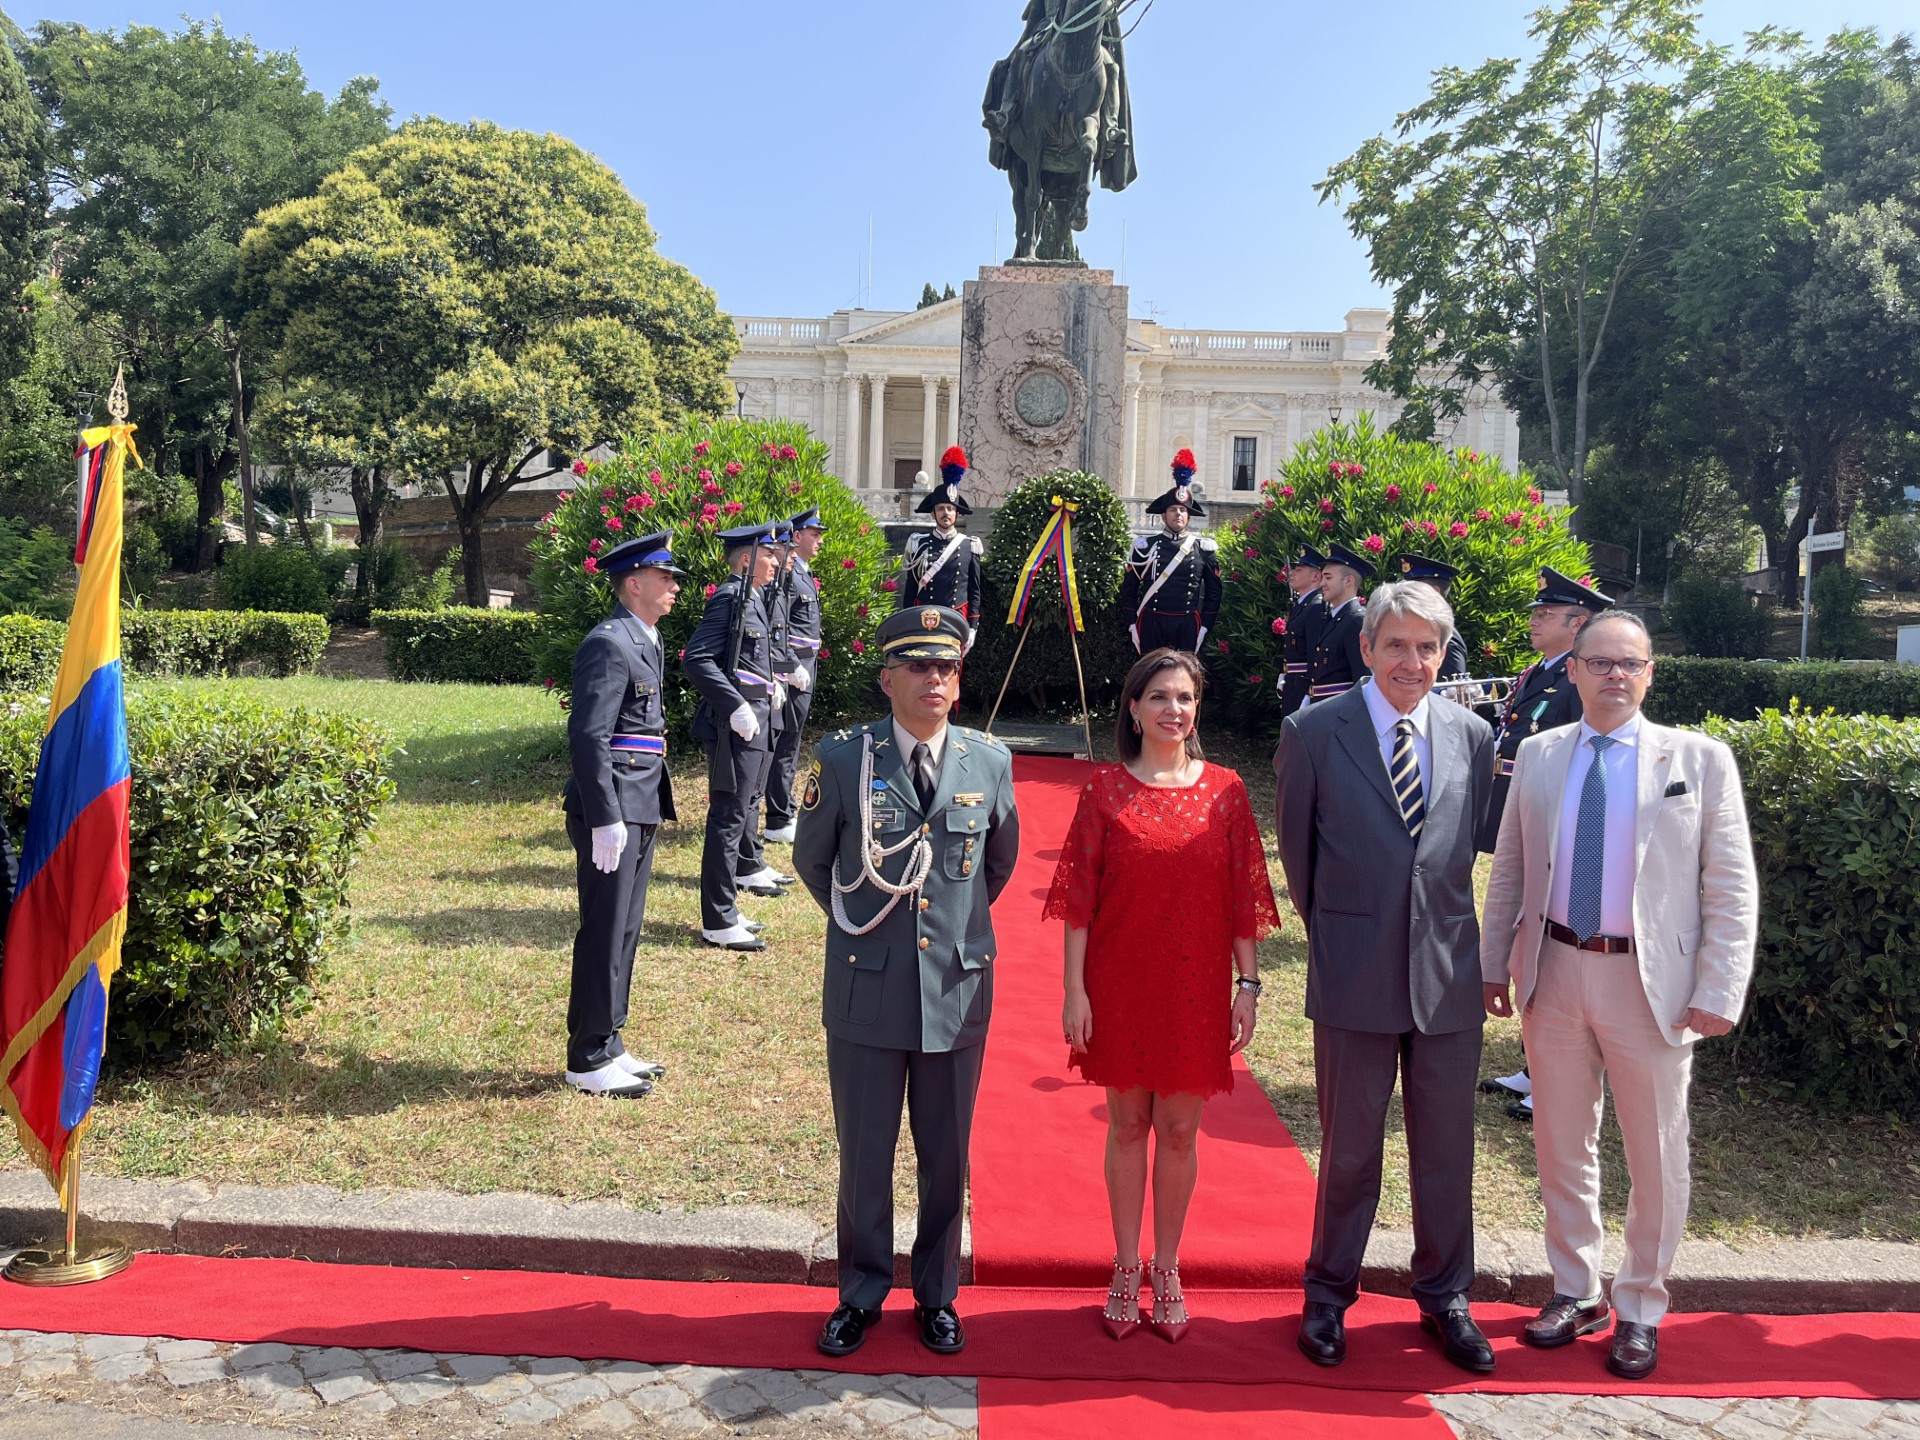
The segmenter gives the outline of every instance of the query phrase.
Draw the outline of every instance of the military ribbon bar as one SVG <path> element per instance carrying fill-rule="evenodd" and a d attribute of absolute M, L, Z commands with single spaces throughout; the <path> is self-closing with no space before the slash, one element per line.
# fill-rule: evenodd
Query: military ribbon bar
<path fill-rule="evenodd" d="M 1050 557 L 1055 561 L 1064 607 L 1076 632 L 1085 632 L 1073 560 L 1071 523 L 1079 505 L 1060 496 L 1051 499 L 1053 509 L 1040 535 L 1023 565 L 1016 591 L 1009 609 L 1007 623 L 1014 626 L 1024 623 L 1039 573 Z"/>

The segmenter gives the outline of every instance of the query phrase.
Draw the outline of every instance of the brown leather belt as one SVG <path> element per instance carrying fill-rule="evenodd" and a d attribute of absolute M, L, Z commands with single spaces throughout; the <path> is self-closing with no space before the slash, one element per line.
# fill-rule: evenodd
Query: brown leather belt
<path fill-rule="evenodd" d="M 1548 937 L 1578 950 L 1599 953 L 1615 954 L 1631 952 L 1634 942 L 1628 937 L 1601 935 L 1597 934 L 1583 941 L 1578 936 L 1572 929 L 1548 920 L 1544 926 Z"/>

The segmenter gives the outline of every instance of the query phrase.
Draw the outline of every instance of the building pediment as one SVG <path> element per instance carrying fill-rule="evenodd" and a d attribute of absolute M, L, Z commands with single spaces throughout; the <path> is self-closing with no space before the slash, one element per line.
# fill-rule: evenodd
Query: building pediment
<path fill-rule="evenodd" d="M 848 350 L 885 347 L 960 349 L 962 337 L 962 302 L 957 299 L 904 314 L 849 334 L 839 343 Z"/>

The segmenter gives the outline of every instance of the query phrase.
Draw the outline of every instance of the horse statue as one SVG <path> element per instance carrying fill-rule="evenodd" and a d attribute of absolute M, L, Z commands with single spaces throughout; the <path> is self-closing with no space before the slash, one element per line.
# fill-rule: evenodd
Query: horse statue
<path fill-rule="evenodd" d="M 994 66 L 983 105 L 984 127 L 990 132 L 990 163 L 1008 173 L 1016 222 L 1015 260 L 1083 264 L 1073 237 L 1087 225 L 1090 190 L 1096 167 L 1103 187 L 1121 192 L 1137 177 L 1119 15 L 1137 0 L 1029 0 L 1024 17 L 1026 32 L 1011 54 Z"/>

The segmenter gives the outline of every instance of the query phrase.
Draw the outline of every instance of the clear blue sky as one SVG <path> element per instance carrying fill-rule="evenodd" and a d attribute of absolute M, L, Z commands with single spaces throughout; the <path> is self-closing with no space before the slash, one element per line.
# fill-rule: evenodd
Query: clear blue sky
<path fill-rule="evenodd" d="M 910 308 L 925 281 L 961 283 L 1011 246 L 1006 179 L 987 165 L 979 106 L 989 68 L 1018 39 L 1021 0 L 571 0 L 508 4 L 493 0 L 329 0 L 326 4 L 229 0 L 217 13 L 265 47 L 297 49 L 311 81 L 330 92 L 354 74 L 373 74 L 396 113 L 480 119 L 567 135 L 609 163 L 648 207 L 664 253 L 692 268 L 735 314 L 818 315 L 862 302 L 871 216 L 873 308 Z M 1134 314 L 1185 327 L 1335 329 L 1350 306 L 1382 303 L 1360 246 L 1309 188 L 1329 166 L 1424 95 L 1431 70 L 1525 51 L 1527 4 L 1365 0 L 1333 5 L 1264 0 L 1157 0 L 1127 49 L 1142 178 L 1122 196 L 1098 191 L 1083 249 L 1092 264 L 1125 270 Z M 1723 42 L 1770 22 L 1822 37 L 1843 23 L 1913 30 L 1913 0 L 1707 0 L 1705 29 Z M 23 25 L 42 14 L 102 28 L 141 23 L 173 28 L 188 0 L 0 0 Z"/>

